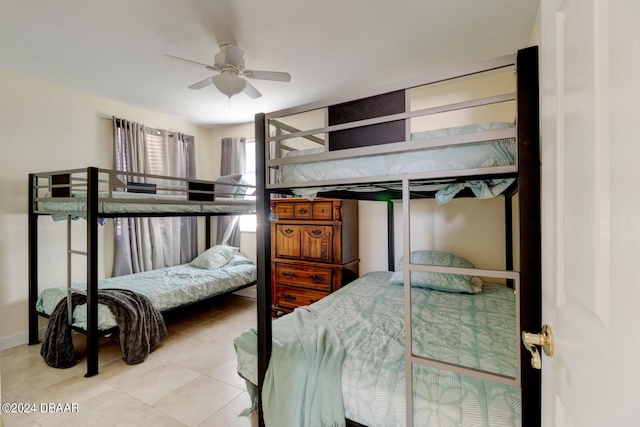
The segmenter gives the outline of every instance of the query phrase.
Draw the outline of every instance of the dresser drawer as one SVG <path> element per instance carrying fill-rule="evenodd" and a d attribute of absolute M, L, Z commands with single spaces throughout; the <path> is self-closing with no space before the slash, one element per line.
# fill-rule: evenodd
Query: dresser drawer
<path fill-rule="evenodd" d="M 302 220 L 307 219 L 311 219 L 312 215 L 312 210 L 311 206 L 312 204 L 308 202 L 301 203 L 294 203 L 293 210 L 294 218 Z"/>
<path fill-rule="evenodd" d="M 329 292 L 321 292 L 319 291 L 278 285 L 276 289 L 276 302 L 278 306 L 283 308 L 294 309 L 299 306 L 309 305 L 323 298 L 329 294 Z"/>
<path fill-rule="evenodd" d="M 277 214 L 279 219 L 290 219 L 294 217 L 293 211 L 294 207 L 294 203 L 286 203 L 281 202 L 277 203 L 273 203 L 272 206 L 273 213 Z"/>
<path fill-rule="evenodd" d="M 332 278 L 333 270 L 329 268 L 322 268 L 318 267 L 289 264 L 276 263 L 276 282 L 279 284 L 285 284 L 304 287 L 310 289 L 330 292 L 332 287 Z"/>
<path fill-rule="evenodd" d="M 314 202 L 312 207 L 313 215 L 313 220 L 333 220 L 332 210 L 332 206 L 333 206 L 332 202 Z"/>

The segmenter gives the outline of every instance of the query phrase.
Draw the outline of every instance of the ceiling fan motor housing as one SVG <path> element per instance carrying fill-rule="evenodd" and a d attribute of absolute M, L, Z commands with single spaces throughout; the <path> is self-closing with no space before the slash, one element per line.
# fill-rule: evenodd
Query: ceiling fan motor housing
<path fill-rule="evenodd" d="M 244 59 L 241 60 L 240 64 L 236 66 L 237 65 L 227 63 L 226 58 L 226 53 L 224 50 L 214 55 L 214 69 L 221 73 L 225 71 L 230 71 L 237 75 L 241 74 L 244 70 Z"/>

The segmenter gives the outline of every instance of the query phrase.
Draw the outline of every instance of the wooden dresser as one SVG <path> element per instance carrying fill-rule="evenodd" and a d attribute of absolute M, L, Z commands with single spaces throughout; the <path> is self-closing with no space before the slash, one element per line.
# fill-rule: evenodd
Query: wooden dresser
<path fill-rule="evenodd" d="M 323 198 L 316 198 L 311 201 L 299 198 L 271 199 L 271 235 L 272 271 L 271 275 L 272 297 L 272 305 L 274 312 L 289 312 L 299 306 L 311 304 L 352 281 L 358 277 L 358 201 Z"/>

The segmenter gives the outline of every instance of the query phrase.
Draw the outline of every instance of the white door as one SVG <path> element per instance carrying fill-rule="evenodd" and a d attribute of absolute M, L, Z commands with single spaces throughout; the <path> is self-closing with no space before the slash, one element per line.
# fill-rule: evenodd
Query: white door
<path fill-rule="evenodd" d="M 552 326 L 555 337 L 555 354 L 551 359 L 543 356 L 542 385 L 542 426 L 640 426 L 640 22 L 640 0 L 542 0 L 541 97 L 542 173 L 543 322 Z"/>

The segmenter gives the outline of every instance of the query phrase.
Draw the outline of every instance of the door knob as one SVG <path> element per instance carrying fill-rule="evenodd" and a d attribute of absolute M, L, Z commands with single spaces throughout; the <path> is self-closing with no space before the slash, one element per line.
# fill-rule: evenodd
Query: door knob
<path fill-rule="evenodd" d="M 537 346 L 541 347 L 546 355 L 550 357 L 554 355 L 554 340 L 552 331 L 550 326 L 546 325 L 543 325 L 541 333 L 535 334 L 524 331 L 522 333 L 522 339 L 523 343 L 532 356 L 531 363 L 535 369 L 541 369 L 541 357 L 539 352 Z"/>

